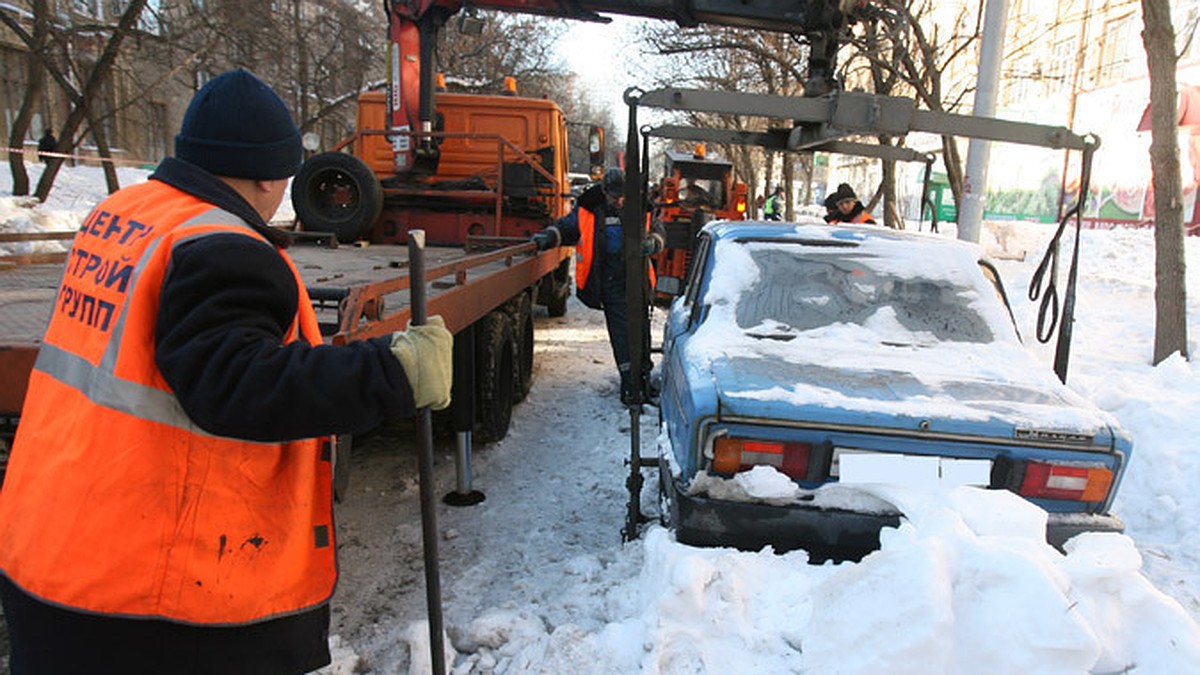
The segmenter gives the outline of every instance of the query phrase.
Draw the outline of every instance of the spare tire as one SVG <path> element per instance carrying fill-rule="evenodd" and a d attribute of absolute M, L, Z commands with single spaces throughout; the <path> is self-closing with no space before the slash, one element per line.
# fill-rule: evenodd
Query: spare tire
<path fill-rule="evenodd" d="M 339 241 L 352 242 L 362 237 L 379 216 L 383 205 L 382 187 L 371 169 L 360 158 L 341 152 L 327 152 L 312 156 L 303 164 L 293 180 L 291 194 L 296 215 L 305 231 L 333 233 Z"/>

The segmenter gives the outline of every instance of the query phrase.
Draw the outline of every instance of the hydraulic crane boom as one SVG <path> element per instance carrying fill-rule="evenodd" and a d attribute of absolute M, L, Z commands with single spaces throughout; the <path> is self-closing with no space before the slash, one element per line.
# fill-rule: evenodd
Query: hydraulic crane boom
<path fill-rule="evenodd" d="M 469 2 L 462 0 L 384 0 L 389 23 L 389 129 L 400 132 L 392 138 L 397 173 L 429 172 L 437 163 L 437 148 L 428 134 L 433 131 L 433 49 L 437 33 L 448 19 L 464 8 L 497 10 L 595 22 L 609 22 L 600 12 L 673 21 L 684 27 L 705 24 L 737 27 L 802 35 L 811 48 L 805 94 L 816 97 L 837 88 L 833 76 L 840 32 L 872 10 L 864 0 L 480 0 Z"/>

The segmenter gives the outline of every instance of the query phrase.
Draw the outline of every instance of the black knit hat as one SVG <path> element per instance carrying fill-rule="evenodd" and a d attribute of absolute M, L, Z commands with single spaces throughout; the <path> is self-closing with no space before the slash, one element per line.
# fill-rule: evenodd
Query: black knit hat
<path fill-rule="evenodd" d="M 624 195 L 624 176 L 622 171 L 618 168 L 610 168 L 606 170 L 603 179 L 603 188 L 606 195 L 614 197 Z"/>
<path fill-rule="evenodd" d="M 268 85 L 247 71 L 239 69 L 224 73 L 205 84 L 193 98 L 185 114 L 180 132 L 175 138 L 175 155 L 216 175 L 261 180 L 276 180 L 294 175 L 302 162 L 302 146 L 299 132 L 284 102 Z"/>
<path fill-rule="evenodd" d="M 838 186 L 833 196 L 835 203 L 841 201 L 849 199 L 857 199 L 857 195 L 848 183 L 840 183 Z"/>

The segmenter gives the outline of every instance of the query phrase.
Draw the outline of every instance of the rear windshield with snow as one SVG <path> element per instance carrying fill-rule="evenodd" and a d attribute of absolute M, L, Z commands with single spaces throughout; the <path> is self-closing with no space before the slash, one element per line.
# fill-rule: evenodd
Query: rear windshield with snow
<path fill-rule="evenodd" d="M 720 287 L 727 282 L 726 293 L 734 294 L 736 324 L 751 337 L 790 339 L 804 333 L 833 328 L 858 334 L 853 337 L 896 346 L 949 342 L 988 342 L 995 339 L 995 327 L 983 314 L 994 316 L 995 293 L 971 258 L 939 250 L 941 260 L 924 259 L 934 252 L 891 246 L 886 251 L 877 246 L 833 244 L 826 242 L 725 242 L 719 247 L 710 295 L 721 295 Z"/>

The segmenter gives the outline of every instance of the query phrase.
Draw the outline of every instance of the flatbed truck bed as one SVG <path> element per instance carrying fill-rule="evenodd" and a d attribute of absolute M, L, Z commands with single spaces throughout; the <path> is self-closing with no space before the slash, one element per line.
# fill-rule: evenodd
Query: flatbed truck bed
<path fill-rule="evenodd" d="M 532 327 L 531 317 L 524 316 L 538 296 L 539 284 L 550 277 L 568 273 L 570 248 L 537 251 L 533 244 L 521 239 L 482 238 L 468 242 L 468 247 L 428 247 L 425 251 L 427 313 L 440 315 L 456 335 L 499 312 L 512 328 L 513 352 L 507 355 L 516 365 L 532 359 L 532 335 L 523 335 L 520 326 Z M 326 342 L 336 344 L 383 335 L 405 328 L 411 315 L 408 247 L 393 245 L 337 245 L 326 240 L 306 244 L 302 240 L 288 249 L 312 297 Z M 36 355 L 50 315 L 66 254 L 0 264 L 0 439 L 11 440 Z"/>

